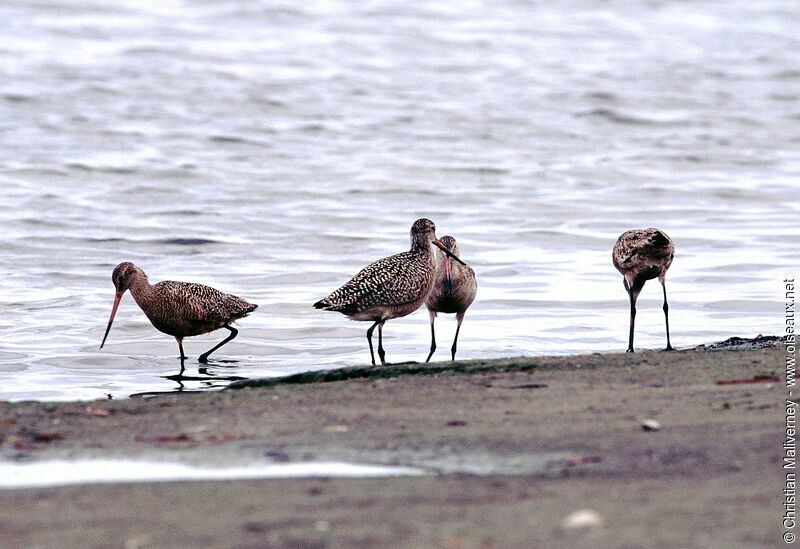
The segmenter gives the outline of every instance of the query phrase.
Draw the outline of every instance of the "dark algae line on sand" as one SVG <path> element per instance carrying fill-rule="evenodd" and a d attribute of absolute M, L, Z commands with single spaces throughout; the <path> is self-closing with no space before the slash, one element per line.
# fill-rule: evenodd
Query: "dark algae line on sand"
<path fill-rule="evenodd" d="M 618 354 L 595 354 L 581 356 L 581 362 L 577 365 L 569 365 L 570 357 L 523 357 L 500 359 L 466 360 L 448 363 L 424 364 L 411 362 L 388 365 L 354 366 L 335 369 L 304 372 L 288 376 L 269 378 L 241 380 L 232 383 L 225 389 L 265 388 L 283 385 L 337 382 L 355 379 L 383 379 L 408 376 L 461 375 L 479 374 L 495 372 L 532 372 L 536 370 L 549 370 L 562 368 L 591 370 L 609 364 L 609 357 L 616 357 Z M 688 360 L 699 351 L 737 351 L 780 347 L 781 338 L 777 336 L 760 336 L 755 338 L 732 337 L 725 341 L 708 345 L 702 345 L 692 349 L 673 352 L 676 356 Z M 658 362 L 667 359 L 662 352 L 648 351 L 630 355 L 623 355 L 623 362 L 615 361 L 611 367 L 634 367 L 640 364 Z"/>
<path fill-rule="evenodd" d="M 243 380 L 230 384 L 226 389 L 237 389 L 259 387 L 268 387 L 287 384 L 305 384 L 343 381 L 355 379 L 382 379 L 409 376 L 426 376 L 444 374 L 471 374 L 491 372 L 526 371 L 531 371 L 540 367 L 540 359 L 528 359 L 521 357 L 514 359 L 495 359 L 464 361 L 459 361 L 451 363 L 437 364 L 402 363 L 387 365 L 355 366 L 336 369 L 304 372 L 283 377 Z"/>

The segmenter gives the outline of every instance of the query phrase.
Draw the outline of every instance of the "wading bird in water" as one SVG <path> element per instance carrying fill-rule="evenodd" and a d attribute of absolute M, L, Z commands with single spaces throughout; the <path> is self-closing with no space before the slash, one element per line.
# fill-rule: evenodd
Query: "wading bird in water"
<path fill-rule="evenodd" d="M 181 363 L 181 375 L 183 371 L 183 362 L 186 358 L 182 344 L 183 338 L 202 334 L 225 328 L 230 331 L 228 337 L 199 357 L 199 362 L 206 363 L 210 354 L 236 337 L 238 333 L 231 323 L 246 316 L 258 307 L 236 296 L 223 293 L 211 287 L 196 283 L 164 281 L 151 285 L 146 274 L 140 268 L 129 262 L 123 262 L 116 266 L 112 274 L 112 281 L 116 290 L 116 294 L 110 318 L 100 348 L 102 349 L 110 330 L 120 302 L 125 291 L 129 289 L 135 301 L 157 330 L 175 337 L 179 347 Z"/>
<path fill-rule="evenodd" d="M 467 309 L 475 299 L 477 288 L 477 284 L 474 271 L 471 267 L 454 263 L 451 256 L 440 253 L 437 262 L 436 278 L 431 291 L 426 301 L 426 305 L 430 316 L 431 334 L 431 347 L 426 362 L 430 360 L 436 349 L 434 322 L 438 312 L 445 313 L 456 313 L 457 327 L 451 350 L 451 358 L 455 361 L 459 331 Z M 440 242 L 456 257 L 460 257 L 460 251 L 455 238 L 448 235 L 440 238 Z"/>
<path fill-rule="evenodd" d="M 629 230 L 619 237 L 613 249 L 612 256 L 613 264 L 622 275 L 625 288 L 629 295 L 630 305 L 629 343 L 627 352 L 633 352 L 634 330 L 636 311 L 636 301 L 646 281 L 657 277 L 661 283 L 664 297 L 663 308 L 665 317 L 667 344 L 666 350 L 673 350 L 670 341 L 667 298 L 665 284 L 665 275 L 674 257 L 674 246 L 672 241 L 664 232 L 654 228 Z"/>
<path fill-rule="evenodd" d="M 378 326 L 378 353 L 381 363 L 385 364 L 385 354 L 382 344 L 382 330 L 384 323 L 388 320 L 405 316 L 415 311 L 424 303 L 430 292 L 435 279 L 436 262 L 431 245 L 435 245 L 459 262 L 464 263 L 448 251 L 435 235 L 435 225 L 431 220 L 423 218 L 414 222 L 410 230 L 411 246 L 409 251 L 386 257 L 368 265 L 345 284 L 325 298 L 314 304 L 315 308 L 343 313 L 353 320 L 374 322 L 366 332 L 373 366 L 375 362 L 372 340 L 373 331 Z"/>

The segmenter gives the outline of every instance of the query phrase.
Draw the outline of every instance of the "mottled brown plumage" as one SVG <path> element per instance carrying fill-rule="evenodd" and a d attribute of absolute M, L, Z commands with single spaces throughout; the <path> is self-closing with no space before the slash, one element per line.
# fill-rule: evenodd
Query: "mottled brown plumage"
<path fill-rule="evenodd" d="M 417 310 L 425 301 L 433 285 L 435 273 L 435 260 L 431 245 L 444 246 L 436 239 L 434 222 L 424 218 L 416 221 L 411 228 L 411 247 L 409 251 L 381 259 L 365 267 L 349 281 L 325 298 L 314 304 L 314 308 L 340 312 L 354 320 L 372 321 L 373 325 L 366 331 L 373 365 L 375 363 L 371 338 L 373 331 L 377 325 L 379 337 L 378 353 L 382 364 L 385 364 L 385 353 L 382 346 L 382 326 L 388 320 L 405 316 Z"/>
<path fill-rule="evenodd" d="M 116 291 L 115 301 L 101 348 L 104 344 L 109 332 L 120 301 L 125 291 L 129 289 L 134 299 L 156 329 L 177 339 L 182 360 L 186 358 L 182 346 L 182 338 L 207 333 L 224 327 L 231 332 L 226 339 L 199 357 L 200 362 L 205 363 L 211 353 L 235 337 L 239 332 L 229 324 L 246 316 L 258 307 L 236 296 L 223 293 L 211 287 L 195 283 L 163 281 L 151 286 L 146 273 L 129 261 L 118 264 L 111 275 Z"/>
<path fill-rule="evenodd" d="M 668 307 L 665 284 L 665 275 L 674 257 L 674 246 L 672 241 L 664 232 L 654 228 L 627 231 L 619 237 L 613 249 L 612 256 L 613 264 L 622 275 L 625 288 L 629 295 L 630 305 L 629 343 L 627 352 L 633 352 L 634 328 L 636 312 L 636 301 L 646 281 L 657 277 L 662 285 L 664 299 L 663 308 L 665 316 L 667 343 L 666 350 L 673 350 L 670 341 L 668 314 Z"/>
<path fill-rule="evenodd" d="M 455 361 L 459 331 L 467 309 L 475 299 L 477 288 L 475 273 L 471 267 L 453 262 L 451 257 L 445 254 L 437 254 L 436 263 L 436 277 L 431 291 L 426 301 L 426 305 L 430 316 L 431 334 L 431 347 L 426 362 L 430 360 L 436 349 L 434 322 L 438 312 L 445 313 L 456 313 L 457 327 L 451 350 L 451 359 Z M 454 237 L 448 235 L 441 237 L 440 242 L 454 255 L 460 257 L 460 250 Z"/>

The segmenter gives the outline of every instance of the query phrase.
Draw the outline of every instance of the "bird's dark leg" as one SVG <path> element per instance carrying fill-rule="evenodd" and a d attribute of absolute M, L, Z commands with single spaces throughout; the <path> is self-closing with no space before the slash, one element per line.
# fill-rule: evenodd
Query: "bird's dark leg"
<path fill-rule="evenodd" d="M 185 368 L 185 360 L 186 358 L 182 344 L 183 337 L 174 336 L 178 344 L 180 353 L 179 359 L 180 361 L 180 370 L 178 374 L 173 376 L 164 376 L 168 379 L 172 379 L 178 382 L 182 389 L 182 384 L 179 379 L 182 378 Z"/>
<path fill-rule="evenodd" d="M 180 352 L 180 358 L 179 356 L 181 366 L 180 371 L 176 376 L 170 376 L 176 378 L 182 378 L 185 368 L 185 360 L 186 358 L 182 344 L 182 337 L 176 337 L 178 344 Z"/>
<path fill-rule="evenodd" d="M 372 365 L 376 365 L 373 348 L 372 342 L 371 337 L 372 339 L 372 334 L 376 326 L 382 322 L 378 319 L 367 331 L 367 336 L 371 357 Z"/>
<path fill-rule="evenodd" d="M 186 359 L 187 358 L 184 352 L 182 345 L 182 337 L 177 337 L 175 338 L 178 344 L 180 353 L 179 359 L 182 361 Z"/>
<path fill-rule="evenodd" d="M 436 349 L 435 332 L 434 327 L 434 323 L 436 316 L 436 312 L 432 310 L 429 310 L 431 331 L 431 342 L 430 351 L 428 356 L 425 362 L 429 362 Z"/>
<path fill-rule="evenodd" d="M 464 318 L 465 312 L 460 312 L 456 314 L 457 322 L 457 327 L 452 347 L 451 348 L 451 357 L 454 362 L 455 358 L 457 347 L 457 342 L 460 329 L 462 323 Z"/>
<path fill-rule="evenodd" d="M 664 297 L 663 309 L 665 316 L 666 333 L 667 339 L 667 344 L 666 351 L 671 351 L 675 349 L 671 346 L 670 339 L 669 325 L 668 314 L 669 306 L 668 306 L 665 283 L 662 279 L 662 286 Z"/>
<path fill-rule="evenodd" d="M 630 287 L 626 279 L 623 280 L 625 288 L 628 293 L 630 302 L 630 312 L 629 335 L 629 344 L 626 352 L 633 353 L 634 349 L 633 345 L 634 339 L 634 331 L 636 312 L 636 300 L 643 284 L 641 285 L 633 284 L 635 285 Z"/>
<path fill-rule="evenodd" d="M 238 334 L 238 330 L 229 325 L 225 325 L 224 327 L 228 329 L 231 333 L 228 337 L 208 351 L 199 356 L 198 362 L 202 363 L 208 363 L 208 356 L 213 352 L 236 337 Z"/>
<path fill-rule="evenodd" d="M 381 321 L 378 325 L 379 339 L 378 350 L 378 354 L 381 361 L 382 365 L 386 365 L 385 356 L 385 352 L 382 346 L 382 329 L 385 321 Z"/>

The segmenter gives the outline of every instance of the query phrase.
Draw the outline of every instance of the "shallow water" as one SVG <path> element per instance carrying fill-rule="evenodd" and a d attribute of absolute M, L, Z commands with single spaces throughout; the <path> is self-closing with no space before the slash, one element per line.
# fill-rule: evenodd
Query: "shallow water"
<path fill-rule="evenodd" d="M 436 221 L 439 236 L 452 233 L 478 276 L 479 294 L 460 333 L 459 358 L 621 351 L 627 344 L 627 298 L 609 255 L 616 237 L 628 228 L 658 226 L 672 236 L 678 253 L 667 277 L 673 342 L 680 348 L 743 334 L 778 333 L 783 325 L 782 279 L 798 274 L 800 158 L 800 8 L 784 1 L 747 2 L 587 1 L 560 3 L 495 2 L 423 7 L 401 2 L 358 5 L 325 1 L 304 6 L 236 1 L 81 2 L 3 2 L 4 39 L 0 45 L 0 327 L 0 399 L 82 399 L 222 387 L 228 378 L 279 375 L 309 369 L 364 363 L 369 357 L 364 336 L 367 325 L 310 307 L 370 261 L 406 249 L 412 220 L 425 215 Z M 105 348 L 98 350 L 113 298 L 110 271 L 123 259 L 138 263 L 154 280 L 173 279 L 206 283 L 260 304 L 258 311 L 240 323 L 240 337 L 217 352 L 203 379 L 180 383 L 161 377 L 178 373 L 177 346 L 171 337 L 156 332 L 126 294 Z M 427 313 L 421 311 L 386 325 L 385 346 L 390 361 L 424 360 L 430 342 Z M 641 293 L 636 346 L 655 349 L 664 345 L 660 287 L 651 281 Z M 437 321 L 440 360 L 446 359 L 456 322 L 446 315 Z M 186 340 L 186 352 L 194 358 L 225 336 L 222 332 Z M 202 377 L 190 360 L 186 374 Z"/>
<path fill-rule="evenodd" d="M 286 464 L 253 464 L 248 466 L 226 467 L 201 467 L 180 463 L 121 460 L 89 460 L 67 461 L 51 460 L 31 463 L 0 463 L 0 489 L 12 489 L 100 483 L 231 480 L 239 479 L 333 477 L 357 478 L 420 475 L 427 474 L 421 468 L 355 464 L 341 462 L 305 462 Z"/>

